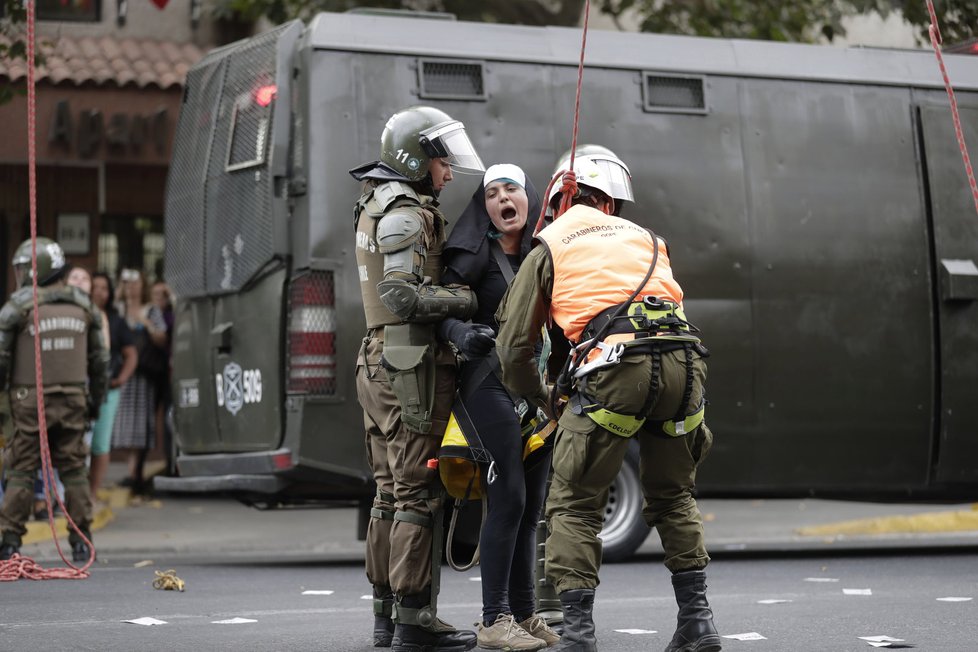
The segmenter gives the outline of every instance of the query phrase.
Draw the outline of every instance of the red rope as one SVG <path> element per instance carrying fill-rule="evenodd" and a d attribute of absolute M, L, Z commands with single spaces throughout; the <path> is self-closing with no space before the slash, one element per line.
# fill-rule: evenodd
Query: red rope
<path fill-rule="evenodd" d="M 28 130 L 29 214 L 30 218 L 33 313 L 37 411 L 42 463 L 42 477 L 45 487 L 45 497 L 49 523 L 58 552 L 69 568 L 45 569 L 35 563 L 33 559 L 16 554 L 9 561 L 0 561 L 0 581 L 13 581 L 22 577 L 29 579 L 84 579 L 90 575 L 86 572 L 94 560 L 94 548 L 72 520 L 60 497 L 54 492 L 70 526 L 85 540 L 91 551 L 90 558 L 83 568 L 79 569 L 68 562 L 63 553 L 56 532 L 49 488 L 56 486 L 51 458 L 45 412 L 40 345 L 40 330 L 38 304 L 37 263 L 36 251 L 37 241 L 36 124 L 35 52 L 35 0 L 27 0 L 27 80 Z"/>
<path fill-rule="evenodd" d="M 930 17 L 931 23 L 928 29 L 931 43 L 934 49 L 949 99 L 957 142 L 959 147 L 977 213 L 978 213 L 978 188 L 964 136 L 955 95 L 946 68 L 941 51 L 942 39 L 934 6 L 932 0 L 927 0 L 927 6 Z"/>
<path fill-rule="evenodd" d="M 590 0 L 586 0 L 585 7 L 582 37 L 582 44 L 579 62 L 573 126 L 569 165 L 569 171 L 558 171 L 551 180 L 544 196 L 544 202 L 533 233 L 534 238 L 543 227 L 545 217 L 549 202 L 549 196 L 554 184 L 558 178 L 563 178 L 561 192 L 564 196 L 559 207 L 555 212 L 554 219 L 560 216 L 570 207 L 573 198 L 578 192 L 574 171 L 575 153 L 578 135 L 580 110 L 580 103 L 582 87 L 587 34 L 589 19 Z"/>

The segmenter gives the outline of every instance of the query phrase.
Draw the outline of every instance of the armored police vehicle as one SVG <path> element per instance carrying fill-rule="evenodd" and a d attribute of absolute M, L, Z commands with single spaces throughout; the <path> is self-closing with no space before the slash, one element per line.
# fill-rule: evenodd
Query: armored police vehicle
<path fill-rule="evenodd" d="M 686 311 L 711 349 L 708 417 L 717 440 L 699 479 L 701 494 L 909 497 L 968 493 L 978 488 L 978 266 L 978 220 L 962 166 L 945 91 L 932 53 L 590 31 L 581 104 L 580 142 L 609 146 L 631 167 L 636 197 L 623 214 L 669 239 L 675 270 L 687 294 Z M 378 157 L 380 132 L 391 113 L 410 104 L 432 104 L 463 122 L 485 163 L 517 162 L 541 190 L 571 137 L 581 32 L 574 29 L 477 24 L 429 17 L 321 14 L 307 25 L 297 21 L 213 51 L 189 71 L 166 198 L 166 276 L 179 298 L 172 356 L 178 476 L 160 484 L 169 490 L 234 490 L 261 502 L 307 499 L 364 500 L 374 492 L 363 454 L 363 426 L 354 386 L 355 355 L 365 331 L 354 254 L 352 207 L 360 189 L 346 171 Z M 633 552 L 645 536 L 635 460 L 631 457 L 612 493 L 604 535 L 609 559 Z M 948 54 L 966 138 L 978 148 L 978 59 Z M 458 175 L 441 196 L 447 217 L 458 216 L 480 179 Z"/>

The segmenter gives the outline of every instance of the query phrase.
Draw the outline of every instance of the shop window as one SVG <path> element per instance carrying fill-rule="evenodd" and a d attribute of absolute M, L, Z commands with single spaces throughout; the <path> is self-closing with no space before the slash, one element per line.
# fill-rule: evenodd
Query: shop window
<path fill-rule="evenodd" d="M 101 17 L 101 0 L 37 0 L 36 7 L 36 16 L 38 20 L 55 21 L 90 22 L 99 22 Z"/>
<path fill-rule="evenodd" d="M 163 269 L 164 238 L 161 218 L 142 216 L 102 216 L 98 243 L 98 269 L 117 279 L 121 269 L 141 269 L 148 283 L 162 279 Z"/>

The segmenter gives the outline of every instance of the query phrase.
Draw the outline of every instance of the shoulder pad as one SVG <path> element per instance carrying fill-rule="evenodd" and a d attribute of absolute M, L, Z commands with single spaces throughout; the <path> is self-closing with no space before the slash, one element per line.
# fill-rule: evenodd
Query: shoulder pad
<path fill-rule="evenodd" d="M 18 294 L 16 293 L 5 303 L 0 311 L 0 330 L 9 331 L 18 327 L 23 320 L 29 308 L 25 308 L 22 302 L 15 302 L 14 297 Z M 28 298 L 28 306 L 31 304 Z"/>
<path fill-rule="evenodd" d="M 385 210 L 396 200 L 403 197 L 422 204 L 420 195 L 412 188 L 408 184 L 396 181 L 391 181 L 377 186 L 374 191 L 374 197 L 380 206 Z"/>
<path fill-rule="evenodd" d="M 412 245 L 419 238 L 422 228 L 422 222 L 417 210 L 410 207 L 399 207 L 390 211 L 381 218 L 377 225 L 376 238 L 378 243 L 379 251 L 384 254 L 402 250 Z"/>
<path fill-rule="evenodd" d="M 375 220 L 384 216 L 388 209 L 397 202 L 405 205 L 420 204 L 424 203 L 423 198 L 408 185 L 400 182 L 392 181 L 378 186 L 360 200 L 359 205 L 364 213 Z"/>

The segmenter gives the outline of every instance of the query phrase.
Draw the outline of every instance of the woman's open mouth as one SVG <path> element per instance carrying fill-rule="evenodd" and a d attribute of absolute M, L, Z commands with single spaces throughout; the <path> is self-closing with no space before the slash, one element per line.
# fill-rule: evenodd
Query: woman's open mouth
<path fill-rule="evenodd" d="M 502 208 L 501 216 L 504 221 L 509 221 L 517 217 L 517 212 L 515 208 L 510 207 Z"/>

